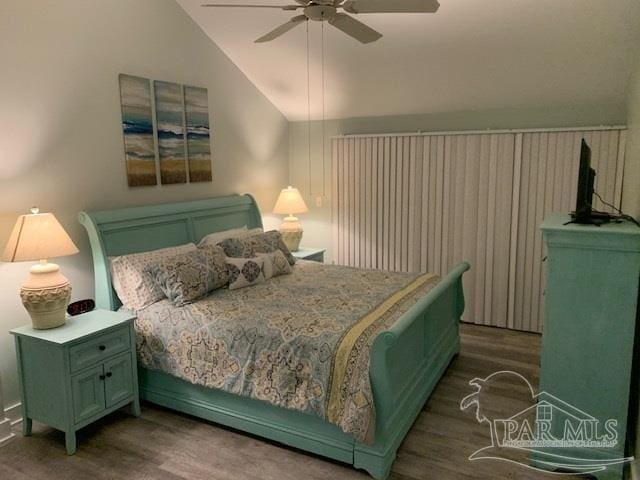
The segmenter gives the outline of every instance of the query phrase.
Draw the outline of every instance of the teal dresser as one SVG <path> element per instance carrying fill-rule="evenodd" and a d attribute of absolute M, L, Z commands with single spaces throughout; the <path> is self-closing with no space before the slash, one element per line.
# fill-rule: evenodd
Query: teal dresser
<path fill-rule="evenodd" d="M 532 454 L 533 464 L 544 468 L 543 460 L 559 454 L 558 461 L 569 465 L 568 469 L 584 460 L 604 465 L 607 460 L 625 457 L 629 403 L 640 272 L 640 228 L 630 223 L 611 223 L 600 227 L 568 224 L 569 215 L 551 214 L 541 227 L 548 252 L 546 265 L 545 317 L 542 345 L 540 383 L 540 392 L 547 392 L 538 398 L 537 422 L 548 421 L 553 438 L 571 439 L 574 446 L 540 448 L 541 455 Z M 592 474 L 601 479 L 621 479 L 625 465 L 617 463 Z M 581 434 L 585 440 L 601 438 L 612 440 L 609 445 L 588 446 L 577 444 Z M 575 431 L 567 435 L 567 420 Z M 605 424 L 608 420 L 614 420 L 607 431 Z M 542 403 L 547 405 L 541 418 Z"/>
<path fill-rule="evenodd" d="M 74 454 L 76 450 L 76 431 L 98 419 L 130 403 L 132 412 L 137 417 L 140 413 L 134 328 L 132 315 L 103 310 L 96 311 L 68 318 L 65 325 L 51 330 L 35 330 L 29 325 L 12 330 L 15 340 L 22 404 L 24 435 L 31 435 L 32 420 L 38 421 L 65 432 L 67 454 Z"/>

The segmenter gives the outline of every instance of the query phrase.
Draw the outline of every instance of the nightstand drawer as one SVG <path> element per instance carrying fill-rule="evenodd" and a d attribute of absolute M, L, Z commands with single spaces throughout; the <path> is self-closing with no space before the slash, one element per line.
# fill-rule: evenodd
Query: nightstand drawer
<path fill-rule="evenodd" d="M 99 336 L 77 345 L 70 347 L 69 352 L 71 372 L 75 372 L 92 365 L 101 362 L 115 354 L 129 350 L 131 346 L 129 332 L 129 328 L 121 328 L 113 332 Z"/>

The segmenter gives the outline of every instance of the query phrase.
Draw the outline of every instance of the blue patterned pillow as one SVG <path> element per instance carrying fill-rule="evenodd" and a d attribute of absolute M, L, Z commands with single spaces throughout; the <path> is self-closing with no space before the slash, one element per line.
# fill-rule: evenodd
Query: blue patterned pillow
<path fill-rule="evenodd" d="M 148 266 L 148 272 L 166 296 L 170 300 L 177 306 L 182 306 L 191 303 L 214 289 L 220 288 L 227 284 L 229 279 L 229 272 L 226 265 L 224 251 L 219 246 L 205 245 L 193 251 L 173 256 Z"/>
<path fill-rule="evenodd" d="M 254 253 L 252 249 L 244 243 L 244 238 L 238 237 L 229 238 L 222 241 L 216 245 L 222 248 L 226 256 L 232 258 L 249 258 L 254 257 Z"/>

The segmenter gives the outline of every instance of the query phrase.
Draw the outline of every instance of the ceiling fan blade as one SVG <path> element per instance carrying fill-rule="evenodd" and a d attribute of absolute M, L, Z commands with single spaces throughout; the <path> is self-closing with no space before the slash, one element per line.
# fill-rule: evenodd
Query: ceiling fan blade
<path fill-rule="evenodd" d="M 438 9 L 440 5 L 438 0 L 347 0 L 342 6 L 344 10 L 352 14 L 367 13 L 435 13 Z"/>
<path fill-rule="evenodd" d="M 269 5 L 247 4 L 202 4 L 201 7 L 221 7 L 228 8 L 226 7 L 237 8 L 260 8 L 275 9 L 279 9 L 287 11 L 291 10 L 295 10 L 299 8 L 303 8 L 304 6 L 303 4 L 299 5 L 280 5 L 282 6 L 274 5 Z"/>
<path fill-rule="evenodd" d="M 294 17 L 288 22 L 282 25 L 281 25 L 265 35 L 257 39 L 254 43 L 262 43 L 267 42 L 273 40 L 286 33 L 307 19 L 306 15 L 301 15 Z"/>
<path fill-rule="evenodd" d="M 382 37 L 382 34 L 374 30 L 363 23 L 344 13 L 337 13 L 327 22 L 352 37 L 363 43 L 370 43 L 375 41 Z"/>

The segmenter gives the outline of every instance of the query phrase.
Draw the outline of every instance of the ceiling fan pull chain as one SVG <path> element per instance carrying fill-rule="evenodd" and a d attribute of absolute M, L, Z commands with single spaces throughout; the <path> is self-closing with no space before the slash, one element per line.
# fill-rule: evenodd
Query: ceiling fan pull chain
<path fill-rule="evenodd" d="M 310 58 L 309 35 L 309 19 L 306 22 L 306 42 L 307 64 L 307 123 L 308 157 L 308 178 L 309 186 L 308 195 L 312 197 L 312 175 L 311 152 L 311 111 L 310 88 Z"/>
<path fill-rule="evenodd" d="M 321 49 L 322 61 L 321 59 L 322 67 L 322 197 L 326 199 L 326 184 L 325 153 L 325 80 L 325 46 L 324 23 L 324 13 L 323 16 L 323 20 L 321 23 Z"/>

